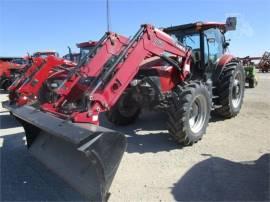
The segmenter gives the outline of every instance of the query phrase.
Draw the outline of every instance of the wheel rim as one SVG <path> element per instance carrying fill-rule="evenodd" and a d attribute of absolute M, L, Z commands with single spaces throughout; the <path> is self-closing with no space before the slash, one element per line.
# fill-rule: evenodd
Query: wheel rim
<path fill-rule="evenodd" d="M 189 122 L 190 128 L 193 133 L 197 133 L 203 129 L 206 119 L 208 109 L 207 105 L 207 101 L 206 98 L 202 95 L 198 95 L 193 101 L 191 105 L 191 107 L 189 117 Z"/>
<path fill-rule="evenodd" d="M 234 108 L 236 108 L 240 105 L 242 96 L 242 87 L 241 85 L 242 77 L 240 72 L 239 72 L 235 75 L 234 79 L 232 93 L 232 104 Z"/>

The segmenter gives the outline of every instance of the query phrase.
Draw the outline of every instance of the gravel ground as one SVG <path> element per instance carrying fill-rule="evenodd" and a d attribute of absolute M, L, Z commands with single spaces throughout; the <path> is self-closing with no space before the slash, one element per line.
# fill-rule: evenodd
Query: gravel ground
<path fill-rule="evenodd" d="M 176 144 L 167 133 L 165 124 L 166 118 L 162 113 L 144 113 L 135 124 L 124 128 L 114 127 L 104 120 L 102 125 L 119 130 L 127 134 L 128 142 L 128 147 L 110 190 L 111 194 L 109 201 L 244 201 L 270 201 L 270 195 L 270 83 L 270 74 L 259 74 L 259 85 L 254 89 L 246 89 L 244 104 L 241 113 L 235 118 L 227 120 L 221 120 L 217 117 L 212 117 L 207 133 L 201 141 L 191 147 L 182 147 Z M 80 195 L 29 155 L 25 147 L 24 132 L 22 128 L 9 114 L 5 109 L 0 108 L 0 122 L 1 130 L 0 137 L 1 167 L 1 201 L 78 201 L 83 199 Z M 7 99 L 6 94 L 0 94 L 1 102 Z"/>

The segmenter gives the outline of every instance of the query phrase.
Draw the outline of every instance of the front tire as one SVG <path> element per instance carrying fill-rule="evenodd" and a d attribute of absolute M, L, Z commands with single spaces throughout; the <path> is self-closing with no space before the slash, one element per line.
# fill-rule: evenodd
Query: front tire
<path fill-rule="evenodd" d="M 141 110 L 140 106 L 136 102 L 131 96 L 131 93 L 126 92 L 121 96 L 116 104 L 110 110 L 106 112 L 106 116 L 108 120 L 112 123 L 116 125 L 122 125 L 122 126 L 131 124 L 136 121 L 139 115 Z"/>
<path fill-rule="evenodd" d="M 210 116 L 211 106 L 211 100 L 209 92 L 207 86 L 200 82 L 195 83 L 191 83 L 184 86 L 177 86 L 173 93 L 173 97 L 171 105 L 168 111 L 168 118 L 167 125 L 170 135 L 179 143 L 185 145 L 191 145 L 196 142 L 200 140 L 206 131 L 208 124 Z"/>
<path fill-rule="evenodd" d="M 240 111 L 243 102 L 245 85 L 245 74 L 244 69 L 241 64 L 240 64 L 236 62 L 229 62 L 224 68 L 222 74 L 221 74 L 219 83 L 217 87 L 218 103 L 221 106 L 215 110 L 216 113 L 226 118 L 228 118 L 235 117 Z"/>

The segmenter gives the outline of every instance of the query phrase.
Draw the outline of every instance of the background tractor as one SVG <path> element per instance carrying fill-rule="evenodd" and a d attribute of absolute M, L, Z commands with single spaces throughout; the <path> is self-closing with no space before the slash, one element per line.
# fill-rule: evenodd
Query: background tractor
<path fill-rule="evenodd" d="M 259 57 L 250 57 L 248 56 L 244 58 L 239 58 L 242 62 L 242 64 L 245 70 L 245 74 L 246 82 L 249 86 L 249 88 L 253 88 L 258 85 L 258 80 L 256 76 L 256 65 L 251 61 L 256 60 L 262 59 Z"/>
<path fill-rule="evenodd" d="M 77 46 L 80 50 L 80 52 L 78 53 L 72 53 L 71 49 L 72 48 L 68 47 L 69 51 L 69 53 L 63 56 L 64 59 L 72 61 L 76 63 L 79 63 L 80 59 L 84 57 L 95 45 L 97 43 L 94 41 L 86 41 L 88 42 L 84 42 L 76 44 Z"/>
<path fill-rule="evenodd" d="M 257 67 L 260 71 L 264 73 L 265 71 L 266 73 L 270 71 L 270 52 L 268 52 L 266 51 L 263 55 L 260 61 L 257 66 Z"/>
<path fill-rule="evenodd" d="M 23 75 L 28 67 L 32 65 L 32 59 L 29 58 L 35 58 L 39 57 L 44 58 L 51 55 L 56 56 L 60 55 L 57 52 L 53 51 L 40 51 L 39 52 L 35 52 L 32 56 L 28 56 L 24 58 L 18 57 L 4 57 L 0 58 L 0 89 L 7 90 L 12 83 L 17 79 Z"/>
<path fill-rule="evenodd" d="M 103 128 L 99 126 L 99 114 L 105 112 L 108 120 L 115 124 L 122 125 L 130 124 L 136 120 L 143 109 L 154 110 L 161 110 L 167 114 L 167 123 L 169 132 L 176 141 L 184 145 L 191 145 L 201 139 L 206 130 L 212 110 L 226 118 L 234 117 L 240 112 L 244 95 L 245 75 L 244 70 L 239 60 L 232 55 L 226 53 L 228 45 L 224 36 L 227 31 L 234 30 L 236 26 L 236 18 L 228 18 L 226 23 L 202 22 L 170 27 L 160 30 L 151 25 L 142 25 L 138 31 L 131 39 L 115 34 L 107 33 L 96 43 L 94 48 L 85 55 L 74 69 L 64 78 L 56 77 L 46 81 L 47 88 L 42 88 L 42 95 L 50 94 L 41 104 L 39 110 L 31 106 L 14 107 L 7 104 L 5 106 L 10 109 L 24 127 L 27 139 L 28 146 L 33 154 L 42 162 L 62 177 L 76 189 L 80 191 L 91 200 L 105 200 L 111 183 L 126 146 L 125 139 L 121 133 Z"/>
<path fill-rule="evenodd" d="M 246 81 L 247 84 L 248 82 L 249 88 L 255 88 L 258 84 L 258 80 L 256 76 L 256 66 L 252 63 L 248 64 L 250 65 L 244 67 L 245 71 Z"/>
<path fill-rule="evenodd" d="M 19 57 L 0 57 L 0 89 L 7 90 L 7 89 L 12 83 L 21 73 L 26 65 L 27 61 L 23 58 Z"/>
<path fill-rule="evenodd" d="M 20 106 L 27 104 L 32 104 L 37 101 L 38 95 L 42 99 L 43 95 L 39 93 L 45 81 L 51 77 L 53 77 L 61 75 L 62 77 L 66 75 L 72 68 L 76 66 L 77 62 L 79 62 L 81 55 L 84 55 L 94 47 L 95 42 L 85 42 L 76 45 L 80 48 L 80 53 L 76 54 L 72 53 L 70 49 L 69 53 L 62 58 L 57 57 L 58 53 L 52 51 L 42 52 L 37 52 L 33 54 L 33 57 L 31 57 L 31 63 L 24 70 L 22 75 L 18 78 L 12 84 L 8 89 L 9 93 L 10 104 L 14 104 Z"/>

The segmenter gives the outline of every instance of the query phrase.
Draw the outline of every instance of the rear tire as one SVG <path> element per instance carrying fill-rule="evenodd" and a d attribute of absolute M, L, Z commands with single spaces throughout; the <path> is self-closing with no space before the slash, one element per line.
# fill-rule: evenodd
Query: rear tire
<path fill-rule="evenodd" d="M 122 126 L 130 124 L 136 121 L 140 113 L 141 109 L 139 105 L 131 98 L 131 94 L 127 93 L 126 93 L 124 94 L 123 94 L 115 105 L 110 110 L 106 112 L 106 116 L 108 120 L 112 123 L 116 125 L 122 125 Z"/>
<path fill-rule="evenodd" d="M 245 74 L 244 69 L 241 64 L 240 64 L 236 62 L 229 62 L 224 68 L 222 74 L 221 74 L 219 83 L 217 87 L 218 103 L 221 106 L 215 110 L 216 113 L 226 118 L 228 118 L 235 117 L 240 111 L 243 101 L 245 85 Z"/>
<path fill-rule="evenodd" d="M 170 135 L 179 143 L 185 145 L 191 145 L 195 143 L 201 139 L 207 128 L 210 116 L 211 104 L 211 100 L 209 92 L 207 86 L 200 82 L 188 84 L 182 87 L 181 86 L 177 86 L 173 93 L 173 97 L 171 105 L 168 110 L 168 118 L 167 125 Z"/>

